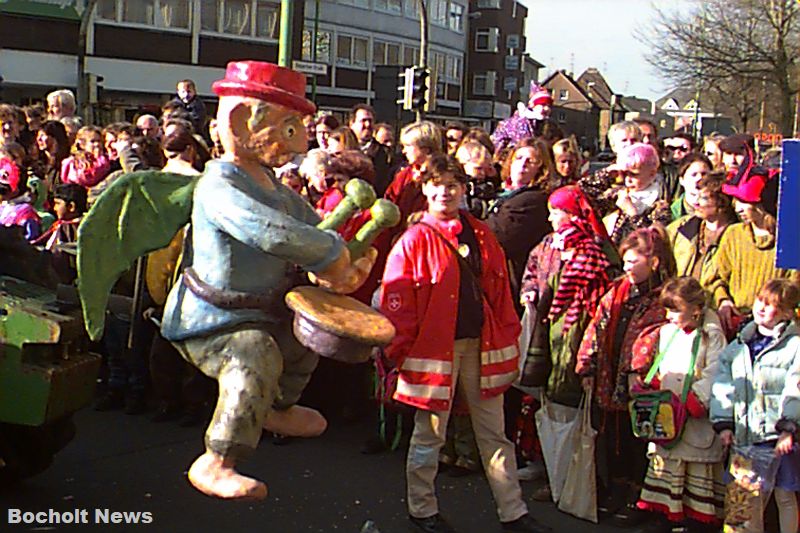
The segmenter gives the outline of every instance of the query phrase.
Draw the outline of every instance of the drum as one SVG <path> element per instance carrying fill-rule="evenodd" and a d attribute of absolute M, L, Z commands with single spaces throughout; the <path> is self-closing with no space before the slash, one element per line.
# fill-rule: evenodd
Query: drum
<path fill-rule="evenodd" d="M 359 301 L 347 296 L 336 294 L 314 286 L 302 286 L 290 291 L 285 298 L 287 304 L 294 312 L 293 331 L 299 342 L 316 353 L 346 363 L 361 363 L 369 360 L 373 346 L 384 346 L 390 343 L 395 335 L 395 329 L 389 319 L 375 310 Z"/>

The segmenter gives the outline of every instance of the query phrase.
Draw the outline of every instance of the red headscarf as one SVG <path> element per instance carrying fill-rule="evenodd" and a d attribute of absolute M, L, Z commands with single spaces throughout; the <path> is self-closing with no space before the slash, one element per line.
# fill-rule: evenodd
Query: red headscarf
<path fill-rule="evenodd" d="M 564 262 L 558 287 L 554 295 L 549 314 L 550 321 L 555 321 L 561 314 L 566 313 L 562 330 L 566 333 L 584 311 L 593 312 L 610 283 L 608 272 L 610 263 L 600 244 L 604 240 L 608 239 L 604 226 L 600 223 L 582 191 L 576 186 L 566 186 L 556 190 L 549 196 L 549 205 L 553 208 L 563 210 L 574 217 L 556 231 L 563 239 L 565 249 L 573 250 L 571 257 Z"/>
<path fill-rule="evenodd" d="M 553 208 L 561 210 L 589 224 L 595 235 L 601 239 L 608 239 L 608 235 L 604 225 L 598 218 L 590 204 L 586 196 L 578 186 L 572 185 L 568 185 L 555 190 L 550 194 L 548 204 Z"/>

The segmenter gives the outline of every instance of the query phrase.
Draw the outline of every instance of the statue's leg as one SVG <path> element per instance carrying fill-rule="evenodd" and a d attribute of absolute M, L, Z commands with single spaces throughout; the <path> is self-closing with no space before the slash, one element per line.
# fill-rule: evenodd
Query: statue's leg
<path fill-rule="evenodd" d="M 283 371 L 279 379 L 279 395 L 276 399 L 264 423 L 264 429 L 286 436 L 305 437 L 314 437 L 323 433 L 327 427 L 327 420 L 317 411 L 307 407 L 296 405 L 318 363 L 319 356 L 299 343 L 292 332 L 291 322 L 284 322 L 270 329 L 277 342 L 283 358 Z"/>
<path fill-rule="evenodd" d="M 201 339 L 191 339 L 180 344 L 181 352 L 204 373 L 217 379 L 219 386 L 219 397 L 213 417 L 205 436 L 206 452 L 193 463 L 188 474 L 190 482 L 200 491 L 210 496 L 232 499 L 260 499 L 266 497 L 267 489 L 262 482 L 237 474 L 235 464 L 254 450 L 258 443 L 266 414 L 278 394 L 278 380 L 282 370 L 282 357 L 277 344 L 266 330 L 255 327 L 245 327 L 239 330 Z"/>

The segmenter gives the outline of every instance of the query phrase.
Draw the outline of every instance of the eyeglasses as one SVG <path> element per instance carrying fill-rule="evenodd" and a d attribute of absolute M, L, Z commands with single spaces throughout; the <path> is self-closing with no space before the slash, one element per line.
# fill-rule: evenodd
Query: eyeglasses
<path fill-rule="evenodd" d="M 690 151 L 690 148 L 683 146 L 666 146 L 663 148 L 667 151 L 677 152 L 681 152 L 686 153 Z"/>
<path fill-rule="evenodd" d="M 449 142 L 457 143 L 460 142 L 461 139 L 453 136 L 447 136 L 446 139 Z"/>

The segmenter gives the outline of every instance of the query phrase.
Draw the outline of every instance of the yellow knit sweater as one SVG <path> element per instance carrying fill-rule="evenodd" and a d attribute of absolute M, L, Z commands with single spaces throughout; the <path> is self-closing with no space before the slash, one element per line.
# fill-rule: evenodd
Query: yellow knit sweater
<path fill-rule="evenodd" d="M 714 259 L 715 267 L 710 287 L 716 304 L 724 300 L 731 300 L 740 311 L 749 312 L 759 291 L 767 281 L 777 278 L 788 278 L 796 281 L 800 280 L 800 273 L 795 270 L 780 269 L 775 267 L 775 236 L 755 236 L 751 224 L 738 223 L 730 226 L 721 238 L 718 251 Z"/>

